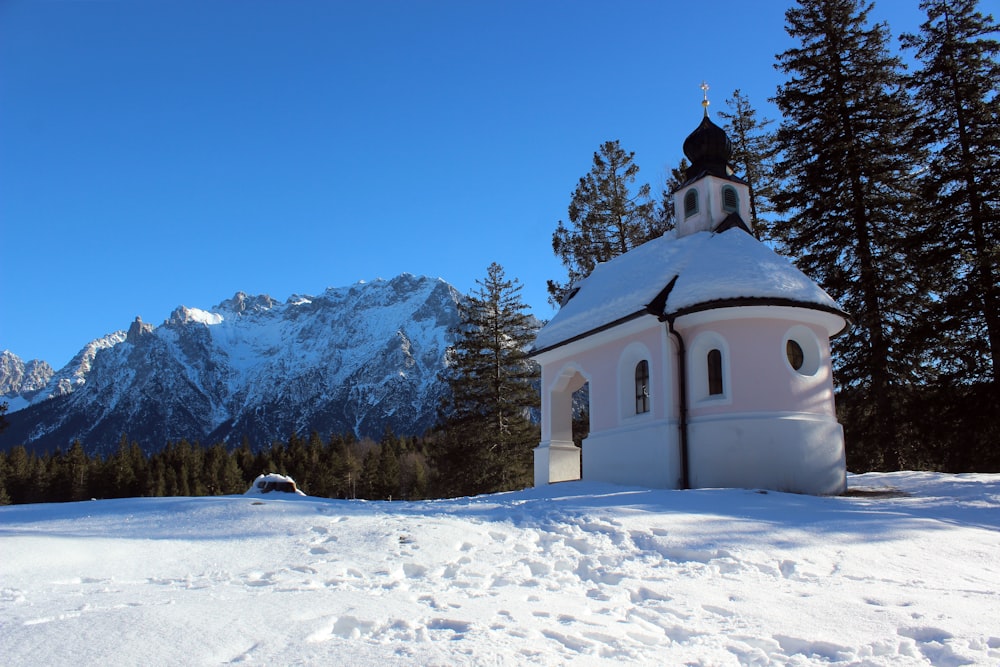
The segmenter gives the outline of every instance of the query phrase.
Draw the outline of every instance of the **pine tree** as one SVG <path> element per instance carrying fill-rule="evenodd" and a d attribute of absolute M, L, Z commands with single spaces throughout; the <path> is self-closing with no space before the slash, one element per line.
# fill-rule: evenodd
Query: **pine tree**
<path fill-rule="evenodd" d="M 202 495 L 197 493 L 197 484 L 192 484 L 192 480 L 196 475 L 200 466 L 195 461 L 195 454 L 189 442 L 182 438 L 174 447 L 167 446 L 171 453 L 170 460 L 175 474 L 174 481 L 176 490 L 169 495 L 184 496 Z M 170 481 L 168 478 L 168 486 Z"/>
<path fill-rule="evenodd" d="M 361 465 L 361 460 L 356 449 L 356 442 L 352 432 L 344 436 L 337 435 L 331 436 L 326 448 L 322 464 L 329 473 L 329 491 L 323 495 L 328 497 L 349 499 L 357 497 L 357 489 Z"/>
<path fill-rule="evenodd" d="M 686 158 L 681 158 L 677 167 L 671 168 L 664 178 L 660 190 L 659 200 L 654 207 L 655 226 L 660 235 L 675 228 L 677 221 L 673 201 L 673 194 L 686 180 L 686 172 L 689 166 Z"/>
<path fill-rule="evenodd" d="M 522 287 L 516 279 L 508 280 L 501 265 L 494 263 L 487 268 L 487 275 L 459 306 L 461 322 L 454 345 L 449 350 L 449 366 L 445 375 L 450 391 L 441 412 L 443 433 L 434 456 L 443 495 L 463 495 L 521 488 L 530 483 L 532 449 L 537 443 L 537 430 L 529 420 L 529 410 L 538 408 L 539 400 L 533 383 L 538 377 L 537 367 L 527 357 L 527 350 L 534 338 L 534 332 L 520 296 Z"/>
<path fill-rule="evenodd" d="M 255 470 L 254 465 L 255 458 L 248 439 L 245 435 L 241 440 L 241 444 L 232 454 L 241 473 L 242 477 L 242 485 L 245 490 L 259 473 Z"/>
<path fill-rule="evenodd" d="M 26 449 L 22 444 L 10 449 L 6 456 L 7 476 L 6 488 L 13 504 L 29 502 L 29 491 L 33 486 L 31 475 L 33 467 Z"/>
<path fill-rule="evenodd" d="M 129 443 L 127 435 L 123 433 L 121 437 L 115 454 L 110 457 L 106 468 L 108 478 L 106 492 L 101 496 L 116 498 L 141 496 L 146 476 L 146 463 L 145 456 L 136 442 Z"/>
<path fill-rule="evenodd" d="M 923 162 L 920 151 L 911 140 L 915 116 L 903 84 L 902 64 L 888 50 L 888 28 L 883 24 L 870 25 L 867 18 L 872 6 L 859 0 L 801 0 L 786 12 L 786 31 L 802 45 L 779 54 L 777 68 L 790 77 L 774 98 L 785 117 L 776 135 L 782 157 L 777 166 L 786 181 L 774 201 L 779 212 L 790 214 L 780 235 L 785 251 L 853 315 L 853 328 L 834 341 L 837 379 L 847 388 L 838 399 L 844 413 L 850 467 L 899 468 L 910 440 L 903 437 L 896 416 L 900 389 L 915 376 L 920 355 L 900 343 L 927 305 L 920 302 L 917 267 L 907 253 L 908 236 L 917 225 L 911 172 Z"/>
<path fill-rule="evenodd" d="M 12 500 L 10 495 L 7 490 L 9 475 L 9 468 L 7 462 L 7 454 L 0 450 L 0 505 L 6 505 L 11 504 Z"/>
<path fill-rule="evenodd" d="M 934 287 L 940 298 L 935 303 L 935 312 L 919 335 L 940 338 L 935 363 L 949 379 L 961 383 L 990 381 L 995 402 L 1000 400 L 1000 198 L 1000 61 L 1000 42 L 990 36 L 1000 32 L 997 22 L 977 11 L 978 0 L 923 0 L 920 5 L 927 17 L 918 34 L 902 36 L 903 47 L 913 50 L 921 65 L 909 79 L 922 115 L 917 137 L 934 147 L 931 159 L 921 178 L 923 199 L 929 203 L 922 214 L 930 223 L 929 232 L 919 240 L 925 263 L 938 278 Z"/>
<path fill-rule="evenodd" d="M 168 493 L 168 474 L 164 459 L 161 452 L 150 458 L 149 467 L 147 487 L 147 492 L 150 497 L 163 497 L 169 495 L 174 495 Z"/>
<path fill-rule="evenodd" d="M 588 275 L 598 263 L 607 261 L 663 233 L 665 229 L 663 217 L 657 215 L 648 184 L 641 185 L 636 191 L 631 191 L 640 167 L 634 163 L 634 152 L 626 152 L 617 141 L 604 142 L 593 156 L 593 165 L 590 172 L 579 180 L 568 209 L 569 227 L 560 220 L 552 238 L 553 250 L 568 271 L 568 283 L 548 280 L 548 289 L 551 303 L 558 304 L 571 286 Z"/>
<path fill-rule="evenodd" d="M 58 450 L 55 455 L 50 459 L 53 497 L 55 501 L 78 501 L 88 499 L 89 495 L 90 474 L 91 462 L 79 440 L 74 440 L 70 448 L 65 454 Z"/>
<path fill-rule="evenodd" d="M 359 482 L 357 486 L 357 492 L 360 497 L 366 499 L 377 499 L 376 491 L 378 474 L 378 452 L 376 447 L 372 447 L 366 451 L 363 457 L 359 477 Z"/>
<path fill-rule="evenodd" d="M 299 473 L 303 477 L 295 477 L 296 481 L 301 489 L 308 489 L 308 495 L 324 497 L 334 497 L 334 490 L 333 467 L 327 463 L 327 449 L 318 431 L 312 430 L 306 449 L 306 468 Z"/>
<path fill-rule="evenodd" d="M 774 175 L 774 166 L 776 151 L 773 132 L 767 130 L 774 120 L 757 118 L 757 111 L 751 105 L 748 98 L 738 88 L 726 102 L 730 111 L 719 111 L 719 116 L 727 121 L 723 127 L 732 143 L 732 152 L 730 160 L 737 174 L 746 181 L 749 190 L 750 222 L 751 228 L 758 239 L 771 239 L 771 228 L 771 223 L 762 216 L 775 210 L 772 201 L 776 188 L 776 179 Z"/>
<path fill-rule="evenodd" d="M 401 464 L 401 494 L 404 499 L 413 500 L 423 499 L 427 497 L 429 474 L 425 455 L 418 451 L 408 451 L 403 457 Z"/>
<path fill-rule="evenodd" d="M 235 457 L 229 454 L 222 443 L 216 443 L 205 452 L 202 474 L 201 473 L 202 484 L 208 495 L 226 495 L 240 493 L 246 490 L 246 486 L 243 482 Z"/>
<path fill-rule="evenodd" d="M 281 473 L 295 477 L 295 474 L 302 476 L 307 466 L 307 453 L 306 442 L 293 431 L 284 450 L 283 468 L 288 471 Z"/>
<path fill-rule="evenodd" d="M 400 464 L 399 460 L 401 452 L 400 442 L 390 427 L 386 426 L 378 448 L 378 454 L 372 490 L 375 498 L 386 500 L 391 500 L 393 496 L 399 499 L 400 473 Z"/>

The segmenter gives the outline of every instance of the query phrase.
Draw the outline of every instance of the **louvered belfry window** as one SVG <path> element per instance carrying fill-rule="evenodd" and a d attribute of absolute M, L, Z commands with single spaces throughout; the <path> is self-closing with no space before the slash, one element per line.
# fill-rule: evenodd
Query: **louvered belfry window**
<path fill-rule="evenodd" d="M 685 217 L 689 217 L 698 212 L 698 205 L 697 192 L 693 189 L 688 191 L 684 198 L 684 209 Z"/>
<path fill-rule="evenodd" d="M 722 192 L 723 196 L 723 207 L 726 212 L 737 212 L 739 207 L 739 202 L 738 195 L 734 187 L 729 186 L 724 187 Z"/>

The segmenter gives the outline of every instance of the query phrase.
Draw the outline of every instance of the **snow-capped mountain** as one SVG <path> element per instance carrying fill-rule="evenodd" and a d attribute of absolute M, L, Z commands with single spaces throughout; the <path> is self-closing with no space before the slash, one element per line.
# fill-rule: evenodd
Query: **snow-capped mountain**
<path fill-rule="evenodd" d="M 0 398 L 7 403 L 9 410 L 16 410 L 26 406 L 44 389 L 54 374 L 53 370 L 47 362 L 40 360 L 33 360 L 25 362 L 12 352 L 5 350 L 0 353 Z"/>
<path fill-rule="evenodd" d="M 325 437 L 335 432 L 379 437 L 387 425 L 399 434 L 418 434 L 433 425 L 444 386 L 438 378 L 458 315 L 459 293 L 443 280 L 404 274 L 392 279 L 328 289 L 321 296 L 293 296 L 281 304 L 268 297 L 239 293 L 208 311 L 180 306 L 157 328 L 137 318 L 128 329 L 89 343 L 66 368 L 45 378 L 27 399 L 30 404 L 8 416 L 11 425 L 0 441 L 5 448 L 18 443 L 51 450 L 79 439 L 88 451 L 111 452 L 123 434 L 152 450 L 182 438 L 207 444 L 219 441 L 238 443 L 245 436 L 255 448 L 315 430 Z M 14 381 L 8 366 L 26 371 L 8 356 L 0 370 L 5 394 Z M 12 391 L 25 396 L 24 380 Z"/>

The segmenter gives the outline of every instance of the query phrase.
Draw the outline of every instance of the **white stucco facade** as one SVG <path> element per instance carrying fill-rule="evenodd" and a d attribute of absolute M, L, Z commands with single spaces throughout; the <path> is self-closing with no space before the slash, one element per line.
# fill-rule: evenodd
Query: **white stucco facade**
<path fill-rule="evenodd" d="M 620 326 L 538 358 L 542 368 L 542 441 L 535 453 L 536 484 L 556 481 L 546 476 L 546 462 L 552 455 L 547 449 L 556 444 L 565 459 L 573 459 L 566 447 L 573 446 L 576 466 L 571 474 L 559 469 L 561 479 L 586 479 L 663 488 L 677 488 L 681 480 L 679 452 L 677 442 L 675 385 L 663 370 L 672 367 L 674 352 L 665 335 L 665 327 L 654 318 L 644 318 Z M 590 434 L 583 444 L 587 454 L 581 460 L 580 449 L 573 444 L 571 430 L 572 393 L 589 381 Z M 650 365 L 649 411 L 636 413 L 635 367 L 643 359 Z M 560 381 L 568 377 L 574 378 L 573 382 Z"/>
<path fill-rule="evenodd" d="M 720 167 L 720 144 L 728 150 L 728 139 L 707 118 L 685 144 L 686 154 L 693 137 L 709 147 L 695 148 L 692 168 L 702 170 L 675 193 L 675 209 L 681 217 L 676 233 L 653 240 L 595 269 L 537 337 L 535 358 L 542 368 L 542 439 L 535 451 L 535 485 L 578 479 L 662 488 L 707 487 L 747 487 L 816 494 L 836 494 L 846 490 L 844 438 L 835 414 L 830 339 L 849 325 L 847 317 L 824 291 L 785 259 L 752 237 L 742 220 L 748 213 L 746 184 Z M 586 383 L 589 391 L 589 434 L 578 448 L 572 440 L 573 393 Z"/>
<path fill-rule="evenodd" d="M 691 487 L 747 487 L 816 494 L 837 494 L 846 488 L 846 474 L 843 432 L 835 416 L 829 348 L 829 327 L 840 325 L 836 315 L 781 306 L 746 306 L 701 312 L 678 318 L 673 326 L 685 344 L 687 419 L 687 485 Z M 677 338 L 659 318 L 648 315 L 538 355 L 542 370 L 542 439 L 535 453 L 535 484 L 579 479 L 662 488 L 683 488 L 685 481 L 681 449 L 680 382 Z M 579 449 L 572 442 L 572 393 L 589 382 L 590 433 Z M 636 412 L 635 368 L 642 361 L 649 363 L 648 412 Z M 720 350 L 722 391 L 711 395 L 707 357 L 710 350 Z M 786 351 L 790 339 L 804 350 L 802 366 L 793 369 Z"/>

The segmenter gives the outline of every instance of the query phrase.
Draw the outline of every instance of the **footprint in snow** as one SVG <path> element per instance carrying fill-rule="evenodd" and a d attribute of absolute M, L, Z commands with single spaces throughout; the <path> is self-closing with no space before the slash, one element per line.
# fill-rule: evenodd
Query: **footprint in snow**
<path fill-rule="evenodd" d="M 362 620 L 350 615 L 346 615 L 335 619 L 332 623 L 327 624 L 322 628 L 312 633 L 306 637 L 306 641 L 312 643 L 321 643 L 337 637 L 348 639 L 358 639 L 371 633 L 375 626 L 374 622 Z"/>
<path fill-rule="evenodd" d="M 419 564 L 407 563 L 403 563 L 403 569 L 404 575 L 409 578 L 422 578 L 426 575 L 428 568 Z"/>

